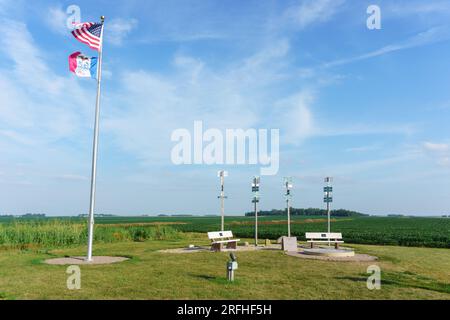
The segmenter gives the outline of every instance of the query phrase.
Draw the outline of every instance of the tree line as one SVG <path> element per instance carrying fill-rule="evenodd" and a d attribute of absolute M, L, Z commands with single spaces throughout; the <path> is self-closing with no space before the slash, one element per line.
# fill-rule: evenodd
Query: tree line
<path fill-rule="evenodd" d="M 291 215 L 306 216 L 327 216 L 327 210 L 318 208 L 291 208 L 290 213 Z M 364 216 L 369 216 L 366 214 L 354 211 L 343 209 L 336 209 L 331 211 L 331 216 L 341 217 Z M 277 216 L 286 214 L 286 209 L 281 210 L 277 209 L 273 209 L 269 211 L 259 211 L 258 214 L 260 216 Z M 247 212 L 244 216 L 254 216 L 254 212 Z"/>

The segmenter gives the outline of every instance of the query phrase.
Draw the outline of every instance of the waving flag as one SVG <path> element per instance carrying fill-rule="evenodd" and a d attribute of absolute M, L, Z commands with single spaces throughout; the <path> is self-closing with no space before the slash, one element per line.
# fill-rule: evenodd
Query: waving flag
<path fill-rule="evenodd" d="M 99 51 L 101 50 L 102 36 L 102 31 L 103 23 L 95 23 L 89 22 L 85 23 L 78 24 L 72 32 L 74 37 L 81 42 L 86 44 L 93 49 Z"/>
<path fill-rule="evenodd" d="M 70 71 L 74 73 L 79 77 L 85 77 L 96 78 L 96 74 L 97 58 L 95 57 L 88 57 L 84 55 L 80 52 L 75 52 L 69 56 L 69 67 Z"/>

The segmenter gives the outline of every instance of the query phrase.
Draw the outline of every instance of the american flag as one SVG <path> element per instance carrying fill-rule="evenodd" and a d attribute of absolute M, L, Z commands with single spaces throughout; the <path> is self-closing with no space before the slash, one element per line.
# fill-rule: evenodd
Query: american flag
<path fill-rule="evenodd" d="M 100 23 L 96 23 L 88 22 L 86 23 L 82 23 L 76 26 L 76 27 L 72 32 L 75 38 L 81 42 L 86 44 L 93 49 L 99 51 L 101 50 L 101 33 L 103 25 Z"/>

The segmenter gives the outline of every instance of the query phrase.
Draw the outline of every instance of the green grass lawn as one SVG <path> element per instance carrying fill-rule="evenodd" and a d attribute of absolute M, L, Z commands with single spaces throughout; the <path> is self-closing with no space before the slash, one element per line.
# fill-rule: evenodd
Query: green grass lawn
<path fill-rule="evenodd" d="M 308 260 L 288 256 L 279 251 L 238 252 L 239 267 L 234 284 L 225 280 L 225 265 L 229 254 L 206 252 L 185 254 L 159 253 L 158 249 L 183 247 L 189 244 L 208 244 L 205 234 L 186 234 L 184 238 L 177 240 L 151 240 L 143 242 L 124 242 L 95 244 L 94 255 L 117 255 L 131 257 L 129 261 L 111 265 L 81 266 L 81 290 L 67 290 L 66 285 L 66 266 L 52 266 L 41 263 L 44 259 L 69 255 L 85 255 L 85 246 L 49 250 L 39 249 L 18 250 L 10 249 L 0 251 L 0 299 L 450 299 L 450 249 L 360 245 L 354 245 L 358 253 L 366 253 L 380 257 L 380 261 L 367 263 L 335 262 Z M 382 289 L 371 291 L 366 288 L 366 269 L 369 264 L 377 264 L 382 270 Z"/>

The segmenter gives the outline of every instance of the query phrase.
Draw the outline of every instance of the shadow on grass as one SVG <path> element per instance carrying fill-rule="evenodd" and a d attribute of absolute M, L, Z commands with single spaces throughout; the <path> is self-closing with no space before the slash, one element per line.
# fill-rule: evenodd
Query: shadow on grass
<path fill-rule="evenodd" d="M 212 283 L 223 285 L 233 285 L 240 284 L 240 281 L 237 279 L 231 282 L 232 281 L 228 281 L 226 277 L 216 277 L 208 275 L 190 274 L 189 275 L 195 278 L 208 281 Z"/>
<path fill-rule="evenodd" d="M 414 273 L 409 271 L 403 272 L 382 272 L 381 279 L 381 285 L 402 287 L 407 288 L 423 289 L 442 293 L 446 293 L 450 294 L 450 284 L 442 282 L 436 281 L 435 279 Z M 365 283 L 370 275 L 364 273 L 357 276 L 335 277 L 337 279 L 344 280 L 348 280 L 356 282 L 363 282 Z"/>

